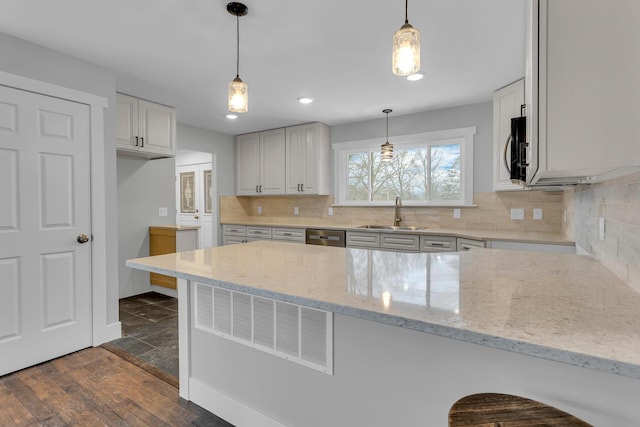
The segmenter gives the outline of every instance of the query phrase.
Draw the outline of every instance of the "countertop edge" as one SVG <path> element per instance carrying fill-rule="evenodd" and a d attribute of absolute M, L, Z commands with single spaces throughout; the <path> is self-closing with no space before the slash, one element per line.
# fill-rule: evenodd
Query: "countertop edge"
<path fill-rule="evenodd" d="M 436 324 L 378 312 L 286 294 L 209 278 L 141 264 L 127 260 L 125 265 L 140 270 L 157 273 L 188 280 L 196 281 L 230 290 L 291 303 L 385 324 L 470 343 L 513 352 L 525 355 L 632 378 L 640 379 L 640 366 L 628 363 L 540 345 L 467 330 L 461 328 Z"/>

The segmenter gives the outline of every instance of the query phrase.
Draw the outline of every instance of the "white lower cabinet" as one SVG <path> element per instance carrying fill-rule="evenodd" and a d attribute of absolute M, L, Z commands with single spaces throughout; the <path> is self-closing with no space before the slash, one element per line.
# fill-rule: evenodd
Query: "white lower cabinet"
<path fill-rule="evenodd" d="M 448 236 L 436 236 L 424 235 L 420 237 L 420 251 L 425 252 L 445 252 L 456 251 L 456 237 Z"/>
<path fill-rule="evenodd" d="M 244 243 L 261 240 L 277 240 L 300 243 L 305 243 L 305 228 L 290 228 L 274 227 L 254 226 L 236 225 L 228 224 L 223 226 L 223 245 L 227 245 L 240 243 Z"/>
<path fill-rule="evenodd" d="M 346 246 L 349 247 L 372 248 L 380 248 L 380 233 L 361 232 L 347 231 L 346 234 Z"/>
<path fill-rule="evenodd" d="M 411 252 L 416 252 L 420 250 L 420 236 L 418 235 L 401 234 L 387 233 L 381 233 L 381 243 L 380 247 L 384 249 L 392 249 Z"/>
<path fill-rule="evenodd" d="M 275 228 L 275 226 L 272 230 L 272 240 L 280 240 L 289 242 L 300 243 L 305 243 L 305 229 L 293 228 Z"/>
<path fill-rule="evenodd" d="M 486 242 L 482 240 L 478 240 L 463 238 L 457 238 L 456 251 L 465 251 L 469 250 L 473 248 L 486 248 Z"/>

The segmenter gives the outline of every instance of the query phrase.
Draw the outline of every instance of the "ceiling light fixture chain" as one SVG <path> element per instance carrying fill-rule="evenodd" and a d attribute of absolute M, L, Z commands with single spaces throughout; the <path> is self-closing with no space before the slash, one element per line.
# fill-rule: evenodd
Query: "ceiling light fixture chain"
<path fill-rule="evenodd" d="M 229 83 L 228 92 L 228 110 L 235 113 L 243 113 L 248 111 L 248 85 L 242 81 L 239 76 L 239 60 L 240 50 L 239 45 L 240 41 L 239 18 L 241 16 L 245 16 L 248 12 L 248 7 L 242 3 L 234 2 L 227 3 L 227 11 L 231 14 L 236 16 L 236 77 Z"/>

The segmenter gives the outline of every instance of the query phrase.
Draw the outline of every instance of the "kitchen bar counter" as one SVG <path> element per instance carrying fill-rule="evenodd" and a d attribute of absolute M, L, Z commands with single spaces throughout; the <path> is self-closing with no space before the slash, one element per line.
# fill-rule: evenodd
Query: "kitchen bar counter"
<path fill-rule="evenodd" d="M 464 341 L 640 379 L 640 296 L 593 259 L 579 256 L 481 249 L 460 253 L 394 253 L 347 248 L 334 248 L 264 241 L 126 261 L 128 266 L 315 308 Z"/>
<path fill-rule="evenodd" d="M 290 426 L 323 427 L 327 425 L 408 426 L 445 426 L 450 405 L 462 397 L 475 393 L 498 392 L 521 396 L 549 404 L 598 426 L 634 427 L 640 425 L 640 309 L 640 296 L 592 259 L 579 256 L 482 249 L 453 253 L 402 253 L 265 241 L 128 260 L 129 267 L 178 276 L 179 303 L 180 396 L 205 408 L 237 426 Z M 251 318 L 257 342 L 263 342 L 265 330 L 282 330 L 272 344 L 287 351 L 320 349 L 304 339 L 325 335 L 332 341 L 325 354 L 332 368 L 320 372 L 285 356 L 276 357 L 261 345 L 241 343 L 233 332 L 219 332 L 211 317 L 220 318 L 220 331 L 226 330 L 227 318 L 239 323 L 238 336 L 254 337 L 243 329 Z M 291 314 L 299 306 L 299 328 L 323 310 L 328 312 L 327 328 L 305 328 L 306 334 L 292 333 Z M 265 317 L 265 303 L 279 314 Z M 246 317 L 246 307 L 254 307 L 255 313 Z"/>
<path fill-rule="evenodd" d="M 433 227 L 421 228 L 417 230 L 388 230 L 359 228 L 358 225 L 346 224 L 324 223 L 304 224 L 281 221 L 268 222 L 244 221 L 234 221 L 222 224 L 253 226 L 276 227 L 308 228 L 335 229 L 352 231 L 375 232 L 386 232 L 441 236 L 449 236 L 481 240 L 545 244 L 575 246 L 575 243 L 562 233 L 523 231 L 506 231 L 486 230 L 460 229 Z"/>

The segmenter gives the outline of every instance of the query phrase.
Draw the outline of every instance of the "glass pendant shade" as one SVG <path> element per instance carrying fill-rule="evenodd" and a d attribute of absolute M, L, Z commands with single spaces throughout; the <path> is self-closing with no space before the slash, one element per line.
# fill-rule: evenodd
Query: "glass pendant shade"
<path fill-rule="evenodd" d="M 381 160 L 384 161 L 391 161 L 393 157 L 393 145 L 388 142 L 388 141 L 384 143 L 386 144 L 381 145 Z"/>
<path fill-rule="evenodd" d="M 248 88 L 246 83 L 244 83 L 238 76 L 229 83 L 228 96 L 228 109 L 232 112 L 243 113 L 248 111 Z"/>
<path fill-rule="evenodd" d="M 392 67 L 394 75 L 405 76 L 413 74 L 419 71 L 420 67 L 420 32 L 407 22 L 393 35 L 393 56 Z"/>

